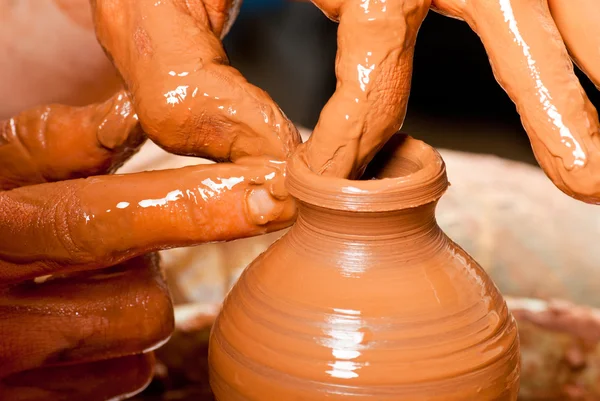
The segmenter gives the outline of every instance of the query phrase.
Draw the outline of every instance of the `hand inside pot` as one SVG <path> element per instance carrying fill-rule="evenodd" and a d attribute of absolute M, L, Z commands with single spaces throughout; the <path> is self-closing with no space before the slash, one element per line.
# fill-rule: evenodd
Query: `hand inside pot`
<path fill-rule="evenodd" d="M 111 50 L 110 40 L 104 42 L 130 90 L 117 92 L 108 101 L 83 107 L 51 105 L 29 109 L 0 124 L 0 398 L 14 400 L 103 400 L 135 393 L 147 384 L 153 372 L 152 350 L 167 341 L 173 328 L 172 303 L 154 250 L 241 238 L 284 228 L 293 222 L 296 208 L 284 189 L 285 158 L 299 142 L 298 132 L 266 94 L 248 83 L 223 60 L 194 74 L 187 60 L 171 57 L 169 43 L 176 47 L 209 41 L 213 47 L 200 51 L 210 65 L 222 52 L 216 26 L 227 19 L 222 15 L 204 20 L 175 2 L 164 2 L 173 26 L 190 34 L 181 41 L 164 41 L 161 32 L 124 29 L 126 16 L 140 16 L 140 21 L 157 17 L 152 12 L 156 1 L 148 2 L 95 2 L 97 26 L 113 33 L 109 36 L 122 46 L 130 39 L 148 55 L 148 63 L 135 62 L 141 69 L 128 71 L 129 51 Z M 206 157 L 222 163 L 125 175 L 111 175 L 146 140 L 145 128 L 150 138 L 174 152 Z M 165 81 L 174 76 L 190 80 L 163 93 L 154 80 L 143 75 L 161 71 L 168 59 Z"/>
<path fill-rule="evenodd" d="M 600 87 L 600 28 L 596 22 L 600 11 L 600 2 L 593 0 L 403 0 L 397 1 L 313 0 L 331 18 L 338 22 L 337 90 L 324 108 L 311 139 L 306 145 L 307 161 L 313 171 L 333 176 L 356 178 L 389 137 L 397 131 L 404 120 L 410 89 L 413 53 L 418 30 L 430 7 L 443 14 L 466 21 L 482 40 L 498 81 L 515 103 L 529 137 L 538 162 L 557 187 L 569 195 L 589 203 L 600 203 L 600 125 L 597 114 L 575 75 L 569 54 L 596 85 Z"/>

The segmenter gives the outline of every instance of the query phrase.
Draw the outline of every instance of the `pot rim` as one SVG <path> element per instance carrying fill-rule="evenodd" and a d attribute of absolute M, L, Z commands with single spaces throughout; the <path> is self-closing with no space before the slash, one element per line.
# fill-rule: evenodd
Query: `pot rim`
<path fill-rule="evenodd" d="M 374 158 L 369 167 L 381 159 L 388 157 L 387 163 L 398 163 L 402 160 L 412 162 L 417 168 L 408 174 L 368 180 L 353 180 L 319 175 L 311 171 L 307 164 L 303 146 L 292 156 L 288 163 L 286 185 L 291 195 L 301 202 L 325 208 L 344 211 L 369 212 L 380 212 L 412 208 L 437 201 L 443 194 L 449 185 L 447 177 L 445 164 L 440 154 L 431 146 L 406 134 L 399 133 L 394 135 Z"/>

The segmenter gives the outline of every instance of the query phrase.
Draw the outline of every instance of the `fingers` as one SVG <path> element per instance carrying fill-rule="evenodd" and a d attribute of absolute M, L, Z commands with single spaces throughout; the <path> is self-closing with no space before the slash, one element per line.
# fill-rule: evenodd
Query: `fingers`
<path fill-rule="evenodd" d="M 596 86 L 600 89 L 600 27 L 598 24 L 598 19 L 600 15 L 600 2 L 596 0 L 549 0 L 551 14 L 572 57 L 580 68 L 584 71 Z"/>
<path fill-rule="evenodd" d="M 464 0 L 432 0 L 431 5 L 431 9 L 436 12 L 442 15 L 457 19 L 462 20 L 465 8 L 466 8 L 467 4 Z"/>
<path fill-rule="evenodd" d="M 285 164 L 260 158 L 243 160 L 236 164 L 199 165 L 180 169 L 125 175 L 106 176 L 25 187 L 0 193 L 0 261 L 0 282 L 12 282 L 58 272 L 98 268 L 113 265 L 133 256 L 164 248 L 194 245 L 211 241 L 222 241 L 257 235 L 283 228 L 291 224 L 295 217 L 295 207 L 284 186 Z M 18 218 L 13 217 L 16 210 L 20 213 Z"/>
<path fill-rule="evenodd" d="M 332 18 L 339 18 L 338 39 L 338 53 L 336 63 L 337 89 L 323 110 L 313 134 L 306 145 L 307 161 L 313 171 L 327 175 L 346 177 L 359 177 L 368 162 L 390 137 L 399 130 L 404 120 L 410 88 L 414 47 L 418 30 L 430 5 L 430 0 L 387 1 L 372 1 L 367 3 L 356 0 L 330 1 L 319 0 L 314 3 Z"/>
<path fill-rule="evenodd" d="M 131 396 L 143 390 L 149 383 L 153 374 L 154 358 L 152 353 L 148 353 L 84 364 L 32 370 L 12 375 L 0 381 L 0 393 L 3 400 L 20 401 L 104 401 L 126 395 Z"/>
<path fill-rule="evenodd" d="M 59 105 L 42 106 L 23 112 L 17 116 L 4 122 L 0 122 L 0 189 L 9 189 L 21 186 L 100 174 L 109 173 L 116 169 L 139 148 L 145 138 L 139 124 L 131 103 L 124 91 L 119 91 L 106 102 L 83 107 L 74 107 Z"/>
<path fill-rule="evenodd" d="M 167 287 L 160 272 L 156 258 L 146 256 L 133 259 L 121 265 L 98 272 L 81 273 L 68 277 L 54 276 L 43 282 L 30 282 L 0 289 L 0 377 L 40 367 L 63 365 L 113 358 L 145 352 L 155 348 L 164 343 L 172 333 L 174 326 L 173 310 Z"/>
<path fill-rule="evenodd" d="M 264 91 L 248 83 L 238 71 L 227 65 L 228 61 L 219 38 L 227 27 L 225 16 L 235 14 L 234 1 L 187 2 L 176 0 L 145 0 L 133 2 L 122 0 L 96 0 L 93 5 L 98 39 L 112 58 L 133 97 L 134 104 L 144 130 L 153 141 L 170 152 L 205 157 L 216 161 L 235 160 L 250 155 L 265 155 L 280 159 L 287 157 L 300 141 L 297 130 L 273 101 Z"/>
<path fill-rule="evenodd" d="M 561 37 L 551 17 L 545 0 L 518 1 L 514 0 L 467 2 L 463 17 L 480 37 L 486 49 L 497 80 L 515 103 L 532 145 L 536 158 L 546 173 L 563 192 L 584 201 L 594 203 L 600 202 L 600 152 L 598 115 L 579 83 Z"/>
<path fill-rule="evenodd" d="M 204 6 L 210 25 L 212 32 L 221 39 L 226 36 L 238 15 L 242 2 L 233 0 L 203 0 Z M 186 7 L 190 8 L 190 3 L 186 3 Z"/>

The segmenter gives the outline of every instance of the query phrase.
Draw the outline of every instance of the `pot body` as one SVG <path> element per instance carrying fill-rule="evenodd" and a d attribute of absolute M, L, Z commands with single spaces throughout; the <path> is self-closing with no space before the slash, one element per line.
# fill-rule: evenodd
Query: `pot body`
<path fill-rule="evenodd" d="M 212 330 L 209 349 L 210 383 L 217 401 L 322 401 L 354 400 L 401 401 L 516 400 L 519 386 L 519 345 L 516 324 L 497 288 L 478 264 L 442 232 L 435 220 L 436 196 L 421 205 L 391 208 L 393 191 L 408 191 L 403 178 L 396 189 L 386 192 L 395 181 L 383 181 L 387 190 L 374 190 L 384 207 L 357 208 L 356 202 L 335 209 L 335 197 L 327 207 L 307 201 L 305 194 L 298 197 L 298 220 L 291 230 L 249 265 L 226 298 Z M 363 184 L 365 194 L 378 183 Z M 402 165 L 418 170 L 418 161 Z M 393 175 L 407 174 L 391 168 Z M 360 190 L 355 188 L 346 192 L 351 194 Z"/>
<path fill-rule="evenodd" d="M 394 240 L 389 232 L 379 241 L 373 235 L 350 237 L 335 235 L 317 229 L 303 218 L 306 211 L 301 208 L 299 220 L 291 230 L 249 266 L 226 299 L 213 330 L 210 347 L 211 385 L 218 401 L 331 400 L 516 400 L 518 389 L 519 357 L 516 325 L 499 292 L 482 269 L 458 246 L 449 241 L 433 221 L 422 231 L 415 227 L 414 238 L 400 235 Z M 390 226 L 390 215 L 371 216 L 376 227 Z M 359 235 L 362 230 L 359 222 L 355 226 Z"/>

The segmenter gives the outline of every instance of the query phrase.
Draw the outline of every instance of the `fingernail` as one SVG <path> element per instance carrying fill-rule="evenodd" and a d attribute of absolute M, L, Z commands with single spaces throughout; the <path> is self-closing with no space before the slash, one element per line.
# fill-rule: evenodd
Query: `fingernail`
<path fill-rule="evenodd" d="M 272 197 L 266 188 L 257 188 L 252 190 L 247 194 L 246 199 L 248 216 L 253 223 L 257 225 L 264 225 L 279 218 L 280 215 L 284 208 L 284 202 L 279 201 Z"/>

